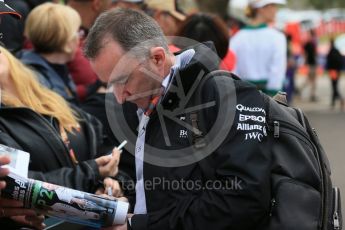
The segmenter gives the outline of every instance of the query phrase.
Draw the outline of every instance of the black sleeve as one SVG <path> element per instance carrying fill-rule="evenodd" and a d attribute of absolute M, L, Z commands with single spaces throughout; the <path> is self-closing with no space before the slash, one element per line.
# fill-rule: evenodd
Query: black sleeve
<path fill-rule="evenodd" d="M 95 160 L 85 161 L 80 163 L 73 168 L 65 167 L 55 170 L 49 172 L 29 171 L 29 177 L 34 179 L 51 183 L 87 192 L 94 193 L 99 186 L 100 185 L 99 180 L 101 180 L 97 164 L 96 164 Z"/>
<path fill-rule="evenodd" d="M 137 230 L 158 230 L 162 229 L 173 230 L 198 230 L 205 229 L 228 230 L 236 230 L 257 229 L 262 223 L 266 221 L 270 210 L 270 166 L 271 162 L 270 155 L 270 150 L 268 141 L 265 137 L 259 139 L 251 138 L 246 138 L 249 131 L 243 130 L 238 130 L 239 118 L 242 112 L 236 111 L 235 118 L 232 128 L 224 142 L 217 150 L 204 160 L 209 162 L 212 156 L 212 164 L 215 169 L 215 179 L 207 180 L 218 184 L 218 186 L 213 188 L 205 187 L 198 193 L 188 193 L 183 199 L 177 200 L 164 209 L 146 214 L 142 215 L 134 215 L 132 219 L 132 229 Z M 258 91 L 256 91 L 253 87 L 248 87 L 237 93 L 237 104 L 241 104 L 259 108 L 263 108 L 263 102 Z M 265 122 L 256 125 L 265 126 Z"/>
<path fill-rule="evenodd" d="M 54 170 L 46 172 L 29 170 L 28 177 L 34 179 L 63 186 L 87 192 L 94 193 L 100 185 L 99 180 L 102 179 L 99 173 L 99 169 L 94 159 L 86 161 L 80 162 L 77 166 L 73 167 L 64 167 Z M 21 146 L 8 134 L 2 131 L 0 126 L 0 143 L 7 146 L 21 150 L 23 150 Z"/>

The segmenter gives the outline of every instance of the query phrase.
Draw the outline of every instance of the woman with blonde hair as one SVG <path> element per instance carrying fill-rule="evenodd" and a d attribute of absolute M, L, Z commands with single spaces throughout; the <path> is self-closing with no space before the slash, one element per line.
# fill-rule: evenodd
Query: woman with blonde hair
<path fill-rule="evenodd" d="M 89 192 L 95 192 L 100 186 L 99 181 L 107 177 L 114 177 L 118 174 L 119 152 L 115 149 L 112 155 L 97 157 L 97 149 L 102 138 L 100 123 L 88 114 L 76 108 L 71 108 L 61 96 L 39 84 L 34 73 L 4 48 L 0 46 L 0 82 L 2 99 L 0 113 L 0 143 L 12 147 L 23 150 L 30 153 L 29 177 L 32 178 Z M 120 195 L 118 190 L 113 190 L 114 195 Z M 111 186 L 116 182 L 112 181 Z"/>
<path fill-rule="evenodd" d="M 70 7 L 65 5 L 47 2 L 36 7 L 28 15 L 25 26 L 25 35 L 32 44 L 34 50 L 25 51 L 19 54 L 20 59 L 26 64 L 32 67 L 37 73 L 42 84 L 56 92 L 69 101 L 76 103 L 77 101 L 76 86 L 72 80 L 67 67 L 67 63 L 73 59 L 79 46 L 79 28 L 81 24 L 81 19 L 77 11 Z"/>

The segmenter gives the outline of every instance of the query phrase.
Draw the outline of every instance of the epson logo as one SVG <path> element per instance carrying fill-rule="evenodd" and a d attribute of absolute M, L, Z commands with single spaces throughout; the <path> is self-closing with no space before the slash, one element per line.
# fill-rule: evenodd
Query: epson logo
<path fill-rule="evenodd" d="M 266 118 L 263 116 L 246 115 L 245 115 L 241 114 L 239 116 L 239 121 L 245 121 L 250 120 L 259 122 L 264 123 L 266 123 Z"/>

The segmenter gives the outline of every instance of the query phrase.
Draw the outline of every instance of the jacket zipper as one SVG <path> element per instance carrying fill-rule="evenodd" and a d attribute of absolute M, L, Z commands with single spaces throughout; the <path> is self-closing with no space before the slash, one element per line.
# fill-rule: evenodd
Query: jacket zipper
<path fill-rule="evenodd" d="M 319 166 L 322 180 L 321 181 L 321 185 L 322 191 L 321 195 L 322 199 L 322 211 L 321 209 L 322 215 L 322 221 L 321 226 L 322 226 L 328 223 L 328 218 L 327 213 L 329 212 L 324 212 L 324 209 L 330 210 L 330 207 L 326 206 L 325 208 L 325 206 L 327 203 L 327 201 L 325 201 L 325 197 L 326 199 L 330 196 L 328 193 L 327 184 L 324 184 L 329 180 L 325 179 L 327 178 L 327 174 L 326 176 L 323 169 L 323 165 L 321 163 L 321 156 L 319 152 L 318 150 L 317 152 L 317 146 L 313 144 L 312 146 L 313 146 L 314 151 L 316 151 L 316 156 Z M 318 137 L 315 129 L 313 127 L 312 129 L 312 135 L 314 135 L 314 138 L 318 139 Z"/>
<path fill-rule="evenodd" d="M 280 123 L 278 121 L 274 121 L 274 138 L 279 138 L 279 137 L 280 133 L 279 135 Z"/>
<path fill-rule="evenodd" d="M 338 187 L 335 187 L 333 188 L 334 192 L 334 201 L 333 218 L 333 224 L 334 230 L 338 230 L 340 229 L 340 225 L 338 209 L 339 196 L 338 198 L 339 191 Z"/>
<path fill-rule="evenodd" d="M 291 183 L 299 185 L 305 187 L 314 189 L 316 188 L 314 188 L 308 184 L 302 183 L 297 180 L 290 178 L 283 178 L 274 186 L 273 191 L 276 193 L 278 193 L 278 191 L 283 183 Z M 277 202 L 276 198 L 272 198 L 271 201 L 271 205 L 270 216 L 272 216 L 274 211 L 274 209 L 278 203 Z"/>
<path fill-rule="evenodd" d="M 279 121 L 277 120 L 273 122 L 273 126 L 274 138 L 279 138 L 280 134 L 280 129 L 281 125 L 280 125 L 281 123 L 285 126 L 290 128 L 291 129 L 295 132 L 301 135 L 306 141 L 310 143 L 311 146 L 315 145 L 312 143 L 307 135 L 296 128 L 292 125 L 286 122 L 283 121 Z"/>

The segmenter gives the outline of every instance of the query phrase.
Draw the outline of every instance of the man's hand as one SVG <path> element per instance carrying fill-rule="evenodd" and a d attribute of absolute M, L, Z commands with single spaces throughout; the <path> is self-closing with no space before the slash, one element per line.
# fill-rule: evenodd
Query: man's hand
<path fill-rule="evenodd" d="M 0 156 L 0 177 L 4 177 L 8 175 L 9 171 L 7 168 L 2 168 L 1 165 L 5 165 L 10 163 L 10 158 L 7 156 Z M 5 181 L 0 181 L 0 190 L 5 188 L 6 184 Z"/>
<path fill-rule="evenodd" d="M 120 185 L 118 181 L 110 178 L 107 178 L 103 180 L 104 187 L 100 188 L 96 191 L 96 194 L 99 195 L 103 194 L 110 195 L 116 197 L 122 197 L 123 195 L 123 193 Z M 108 189 L 110 188 L 111 190 L 111 194 L 108 194 Z"/>
<path fill-rule="evenodd" d="M 102 230 L 125 230 L 129 229 L 127 227 L 127 221 L 126 219 L 126 223 L 122 225 L 117 225 L 106 228 L 102 228 Z M 134 215 L 130 213 L 128 215 L 127 213 L 127 218 L 130 218 Z"/>
<path fill-rule="evenodd" d="M 127 230 L 127 223 L 126 223 L 122 225 L 117 225 L 106 228 L 102 228 L 102 230 Z"/>
<path fill-rule="evenodd" d="M 108 155 L 100 157 L 96 159 L 95 160 L 99 168 L 99 170 L 101 177 L 105 178 L 106 177 L 113 177 L 117 175 L 118 171 L 118 166 L 120 159 L 120 151 L 115 148 L 114 148 L 112 152 L 112 155 Z"/>

